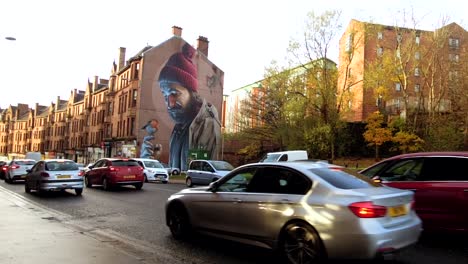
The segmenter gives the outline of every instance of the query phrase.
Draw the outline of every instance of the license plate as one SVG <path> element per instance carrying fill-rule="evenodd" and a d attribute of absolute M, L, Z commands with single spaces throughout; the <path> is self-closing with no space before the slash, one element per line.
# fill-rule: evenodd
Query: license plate
<path fill-rule="evenodd" d="M 408 214 L 407 213 L 407 209 L 405 205 L 399 205 L 401 206 L 389 207 L 388 209 L 389 215 L 392 217 L 396 217 L 404 215 Z"/>
<path fill-rule="evenodd" d="M 24 179 L 27 177 L 24 175 L 22 175 L 21 178 Z"/>
<path fill-rule="evenodd" d="M 57 178 L 60 179 L 71 178 L 71 176 L 69 175 L 58 175 Z"/>
<path fill-rule="evenodd" d="M 135 177 L 135 175 L 128 175 L 123 177 L 126 179 L 134 179 Z"/>

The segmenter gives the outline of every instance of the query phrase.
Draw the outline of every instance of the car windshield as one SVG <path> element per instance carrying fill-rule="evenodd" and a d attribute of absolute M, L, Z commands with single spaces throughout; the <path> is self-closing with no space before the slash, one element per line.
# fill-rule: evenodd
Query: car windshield
<path fill-rule="evenodd" d="M 164 168 L 161 163 L 160 163 L 156 161 L 144 161 L 145 166 L 149 168 Z"/>
<path fill-rule="evenodd" d="M 278 158 L 279 158 L 281 154 L 268 154 L 264 156 L 259 162 L 269 162 L 278 160 Z"/>
<path fill-rule="evenodd" d="M 112 166 L 120 167 L 121 166 L 141 166 L 136 162 L 138 161 L 132 160 L 115 160 L 113 161 L 112 162 Z"/>
<path fill-rule="evenodd" d="M 223 161 L 212 161 L 211 163 L 216 170 L 225 171 L 230 171 L 234 169 L 234 168 L 230 163 Z"/>
<path fill-rule="evenodd" d="M 51 171 L 71 171 L 78 170 L 78 166 L 75 162 L 71 161 L 51 161 L 46 163 L 46 170 Z"/>
<path fill-rule="evenodd" d="M 332 185 L 338 188 L 343 189 L 354 189 L 376 187 L 381 187 L 382 185 L 373 181 L 366 177 L 358 173 L 352 171 L 348 169 L 340 168 L 315 168 L 309 170 L 317 175 Z"/>

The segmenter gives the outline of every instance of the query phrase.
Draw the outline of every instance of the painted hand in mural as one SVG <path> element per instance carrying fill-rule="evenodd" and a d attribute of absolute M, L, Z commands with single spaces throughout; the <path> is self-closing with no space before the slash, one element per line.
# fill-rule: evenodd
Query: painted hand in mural
<path fill-rule="evenodd" d="M 154 135 L 157 131 L 158 130 L 159 122 L 157 119 L 153 119 L 149 121 L 148 122 L 142 129 L 146 130 L 146 131 L 148 135 L 143 138 L 143 142 L 141 148 L 140 157 L 143 158 L 150 158 L 154 159 L 154 146 L 152 142 L 155 138 Z"/>
<path fill-rule="evenodd" d="M 173 54 L 162 69 L 159 76 L 159 85 L 165 101 L 169 115 L 175 123 L 171 136 L 169 144 L 170 151 L 169 160 L 170 166 L 186 170 L 188 161 L 189 150 L 197 150 L 202 149 L 207 151 L 210 159 L 217 159 L 220 146 L 220 134 L 221 128 L 217 110 L 212 104 L 207 102 L 199 94 L 198 86 L 197 65 L 193 62 L 193 58 L 196 52 L 193 47 L 186 43 L 182 47 L 181 52 Z"/>

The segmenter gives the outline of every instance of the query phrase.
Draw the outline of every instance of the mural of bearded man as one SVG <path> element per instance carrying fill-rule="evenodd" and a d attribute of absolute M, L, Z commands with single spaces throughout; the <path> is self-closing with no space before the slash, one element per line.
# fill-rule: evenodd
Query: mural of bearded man
<path fill-rule="evenodd" d="M 175 123 L 170 139 L 169 146 L 169 163 L 171 167 L 179 168 L 183 171 L 187 170 L 188 155 L 189 149 L 202 149 L 208 151 L 210 159 L 216 159 L 218 154 L 221 143 L 221 124 L 218 117 L 218 112 L 214 105 L 208 102 L 199 95 L 197 68 L 193 61 L 196 50 L 190 45 L 186 43 L 182 48 L 181 52 L 176 53 L 171 56 L 161 71 L 158 79 L 160 88 L 165 100 L 168 112 L 170 117 Z"/>

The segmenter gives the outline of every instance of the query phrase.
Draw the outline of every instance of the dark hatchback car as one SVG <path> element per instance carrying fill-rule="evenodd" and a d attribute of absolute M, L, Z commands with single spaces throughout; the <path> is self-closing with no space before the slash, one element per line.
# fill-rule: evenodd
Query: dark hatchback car
<path fill-rule="evenodd" d="M 132 185 L 139 190 L 143 187 L 144 177 L 143 169 L 136 160 L 131 159 L 109 158 L 104 158 L 99 160 L 93 165 L 89 166 L 89 170 L 85 171 L 85 184 L 88 188 L 94 185 L 102 185 L 104 190 L 109 190 L 115 186 Z"/>
<path fill-rule="evenodd" d="M 359 172 L 377 181 L 389 186 L 402 189 L 412 190 L 415 194 L 415 210 L 422 220 L 424 229 L 430 231 L 445 231 L 468 232 L 468 189 L 468 152 L 424 152 L 399 155 L 382 161 L 371 166 Z"/>

